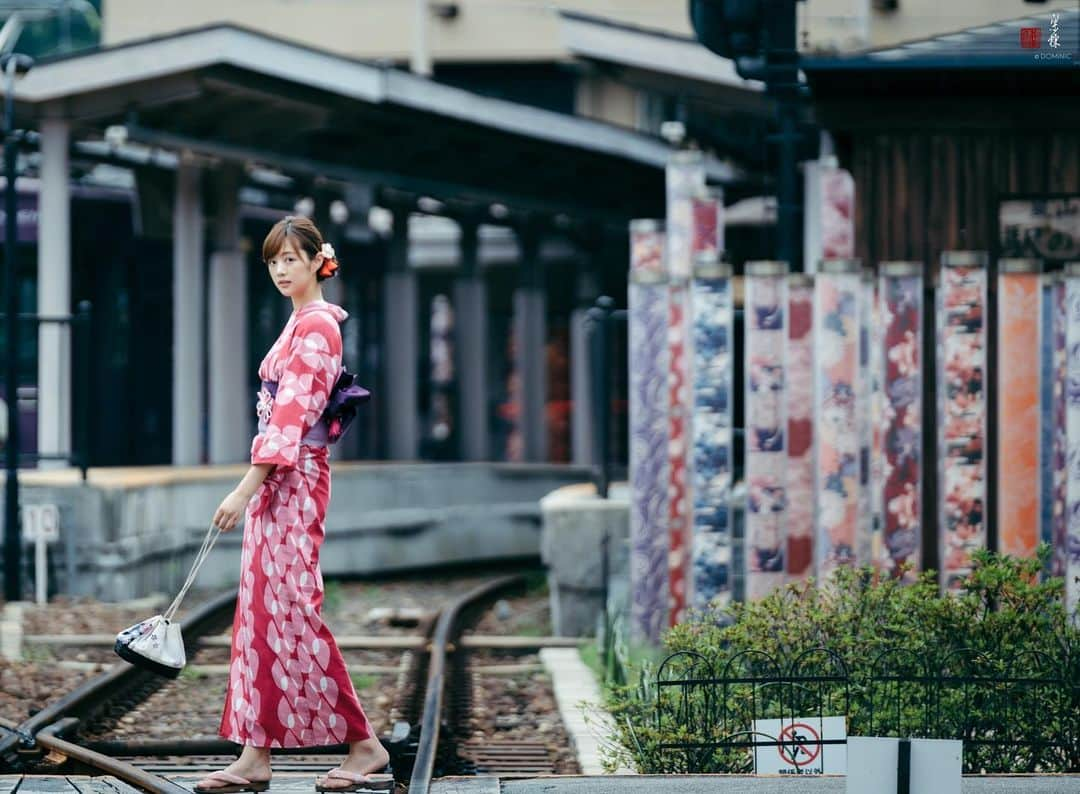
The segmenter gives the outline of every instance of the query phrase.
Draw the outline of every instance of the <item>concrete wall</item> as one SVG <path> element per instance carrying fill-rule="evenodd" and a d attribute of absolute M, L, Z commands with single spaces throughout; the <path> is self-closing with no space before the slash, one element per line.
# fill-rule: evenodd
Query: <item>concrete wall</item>
<path fill-rule="evenodd" d="M 327 535 L 320 558 L 324 574 L 366 574 L 444 564 L 538 556 L 540 546 L 540 498 L 558 487 L 587 480 L 587 471 L 566 466 L 510 464 L 334 464 L 331 504 L 327 516 Z M 110 482 L 61 482 L 45 473 L 28 474 L 21 490 L 22 504 L 53 503 L 61 508 L 61 541 L 53 551 L 58 570 L 64 572 L 60 592 L 73 595 L 89 595 L 109 601 L 141 597 L 154 592 L 172 593 L 181 583 L 220 500 L 236 484 L 242 467 L 220 467 L 220 472 L 201 468 L 199 477 L 180 467 L 158 470 L 141 483 L 125 486 Z M 198 588 L 232 587 L 238 580 L 242 534 L 237 531 L 223 535 L 199 576 Z"/>

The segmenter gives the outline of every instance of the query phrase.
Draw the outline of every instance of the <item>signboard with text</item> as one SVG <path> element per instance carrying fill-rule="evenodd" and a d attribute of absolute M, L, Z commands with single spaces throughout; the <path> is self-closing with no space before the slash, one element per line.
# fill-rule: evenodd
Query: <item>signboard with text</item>
<path fill-rule="evenodd" d="M 755 742 L 776 741 L 776 746 L 755 746 L 755 774 L 788 775 L 846 775 L 846 745 L 842 743 L 825 743 L 835 741 L 846 742 L 846 718 L 842 716 L 824 717 L 798 717 L 791 719 L 767 719 L 754 721 Z"/>

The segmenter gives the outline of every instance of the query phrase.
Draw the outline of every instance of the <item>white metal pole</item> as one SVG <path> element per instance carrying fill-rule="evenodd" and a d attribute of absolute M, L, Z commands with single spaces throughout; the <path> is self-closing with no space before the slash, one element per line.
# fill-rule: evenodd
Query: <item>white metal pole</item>
<path fill-rule="evenodd" d="M 36 600 L 37 604 L 45 604 L 47 601 L 47 573 L 46 540 L 41 526 L 39 526 L 37 536 L 35 542 L 35 584 Z"/>
<path fill-rule="evenodd" d="M 429 48 L 429 0 L 414 0 L 413 48 L 410 63 L 410 70 L 414 73 L 426 77 L 432 75 L 432 66 Z"/>

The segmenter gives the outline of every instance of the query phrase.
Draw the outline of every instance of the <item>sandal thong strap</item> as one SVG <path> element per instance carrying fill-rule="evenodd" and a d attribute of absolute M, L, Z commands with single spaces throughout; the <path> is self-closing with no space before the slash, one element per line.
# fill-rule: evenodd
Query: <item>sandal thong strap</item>
<path fill-rule="evenodd" d="M 235 785 L 252 785 L 254 782 L 224 770 L 218 770 L 207 775 L 208 779 L 216 780 Z"/>
<path fill-rule="evenodd" d="M 392 778 L 391 774 L 377 773 L 361 774 L 338 768 L 336 768 L 327 773 L 325 777 L 335 779 L 346 780 L 355 783 L 361 783 L 382 782 Z"/>

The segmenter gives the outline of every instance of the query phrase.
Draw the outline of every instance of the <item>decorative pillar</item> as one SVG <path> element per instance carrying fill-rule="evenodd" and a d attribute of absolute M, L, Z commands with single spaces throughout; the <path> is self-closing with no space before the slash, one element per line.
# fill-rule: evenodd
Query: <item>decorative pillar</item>
<path fill-rule="evenodd" d="M 858 543 L 861 479 L 858 409 L 860 340 L 859 306 L 862 301 L 860 263 L 856 260 L 824 260 L 815 279 L 815 424 L 817 431 L 815 454 L 817 478 L 815 491 L 816 515 L 815 548 L 817 579 L 824 584 L 838 567 L 855 563 Z"/>
<path fill-rule="evenodd" d="M 385 401 L 387 421 L 389 458 L 393 460 L 413 460 L 417 458 L 418 443 L 417 384 L 418 350 L 418 291 L 416 275 L 409 265 L 409 209 L 396 208 L 393 215 L 393 232 L 389 242 L 388 269 L 384 284 L 384 329 L 383 336 L 386 353 L 386 390 Z"/>
<path fill-rule="evenodd" d="M 486 283 L 478 261 L 478 223 L 466 220 L 460 223 L 460 269 L 455 278 L 453 298 L 456 327 L 455 345 L 457 362 L 461 450 L 461 459 L 468 461 L 481 461 L 490 459 L 490 449 L 488 403 L 488 308 Z"/>
<path fill-rule="evenodd" d="M 786 494 L 787 500 L 786 581 L 802 581 L 813 575 L 814 523 L 814 471 L 813 448 L 814 434 L 813 415 L 814 393 L 813 308 L 813 277 L 807 274 L 790 274 L 788 285 L 787 388 L 786 393 L 787 419 L 787 451 Z"/>
<path fill-rule="evenodd" d="M 874 532 L 873 566 L 889 577 L 900 577 L 904 565 L 911 569 L 904 579 L 913 580 L 921 565 L 922 550 L 923 366 L 923 275 L 923 263 L 895 261 L 881 263 L 879 293 L 881 334 L 875 341 L 877 366 L 873 369 L 882 386 L 875 396 L 880 406 L 876 431 L 881 439 L 879 453 L 884 463 L 880 477 L 873 478 L 873 505 L 881 507 L 874 517 L 881 522 Z"/>
<path fill-rule="evenodd" d="M 71 310 L 70 286 L 71 278 L 71 241 L 69 167 L 70 122 L 60 118 L 44 118 L 41 124 L 40 146 L 41 160 L 38 235 L 38 313 L 45 316 L 69 315 Z M 38 452 L 47 455 L 69 455 L 72 451 L 71 414 L 72 381 L 71 376 L 71 327 L 65 323 L 43 322 L 38 325 Z M 63 460 L 41 461 L 41 468 L 63 467 Z M 9 399 L 9 410 L 17 410 L 16 400 Z"/>
<path fill-rule="evenodd" d="M 547 460 L 547 429 L 546 425 L 547 381 L 546 352 L 547 330 L 544 273 L 540 260 L 540 236 L 534 229 L 524 228 L 519 233 L 521 256 L 518 286 L 514 294 L 515 369 L 517 373 L 518 392 L 517 397 L 519 426 L 522 442 L 523 460 L 527 462 L 542 462 Z"/>
<path fill-rule="evenodd" d="M 668 296 L 663 257 L 664 236 L 659 223 L 652 220 L 631 221 L 630 269 L 628 299 L 629 403 L 629 447 L 631 578 L 632 603 L 631 616 L 632 632 L 636 639 L 656 643 L 667 623 L 668 503 L 668 348 L 667 344 Z"/>
<path fill-rule="evenodd" d="M 1053 548 L 1049 575 L 1064 577 L 1068 566 L 1068 513 L 1066 508 L 1067 468 L 1067 356 L 1066 337 L 1067 333 L 1066 290 L 1065 274 L 1060 272 L 1054 275 L 1046 289 L 1049 299 L 1044 312 L 1049 317 L 1050 351 L 1049 376 L 1044 382 L 1044 393 L 1049 396 L 1049 410 L 1043 415 L 1053 418 L 1043 424 L 1049 426 L 1049 433 L 1044 435 L 1048 442 L 1048 453 L 1044 465 L 1051 474 L 1049 486 L 1049 508 L 1044 508 L 1044 540 Z M 1080 545 L 1076 551 L 1080 555 Z"/>
<path fill-rule="evenodd" d="M 747 495 L 745 519 L 745 601 L 761 598 L 783 584 L 785 576 L 786 519 L 788 504 L 786 481 L 786 323 L 788 263 L 779 261 L 754 261 L 746 263 L 744 311 L 745 333 L 745 463 Z"/>
<path fill-rule="evenodd" d="M 942 253 L 937 315 L 939 347 L 937 390 L 938 394 L 939 484 L 938 495 L 941 584 L 945 591 L 957 590 L 972 567 L 971 551 L 987 546 L 985 507 L 986 499 L 985 449 L 986 429 L 986 345 L 985 326 L 987 253 L 979 251 L 949 251 Z"/>
<path fill-rule="evenodd" d="M 1066 603 L 1067 614 L 1071 616 L 1074 624 L 1080 626 L 1080 466 L 1075 465 L 1075 461 L 1080 460 L 1080 262 L 1071 262 L 1066 265 L 1065 325 L 1066 349 L 1067 353 L 1065 390 L 1066 416 L 1066 459 L 1074 463 L 1067 467 L 1066 496 L 1065 514 L 1067 527 L 1065 571 Z"/>
<path fill-rule="evenodd" d="M 200 170 L 189 158 L 182 156 L 177 172 L 173 222 L 173 258 L 174 262 L 173 321 L 172 461 L 174 465 L 194 465 L 203 462 L 203 421 L 205 413 L 204 328 L 204 228 Z"/>
<path fill-rule="evenodd" d="M 1039 539 L 1040 505 L 1039 455 L 1040 451 L 1040 359 L 1041 263 L 1032 259 L 1001 259 L 998 263 L 998 328 L 997 370 L 999 406 L 997 412 L 997 506 L 998 550 L 1011 556 L 1034 558 Z"/>
<path fill-rule="evenodd" d="M 872 350 L 873 314 L 876 303 L 876 288 L 872 271 L 864 268 L 861 273 L 858 309 L 858 374 L 856 390 L 856 422 L 858 442 L 859 481 L 858 492 L 858 520 L 856 533 L 855 562 L 858 567 L 871 566 L 873 557 L 873 515 L 871 505 L 871 469 L 873 440 L 871 411 L 875 384 L 871 366 Z"/>
<path fill-rule="evenodd" d="M 705 179 L 703 157 L 700 151 L 688 150 L 675 153 L 666 169 L 666 259 L 669 284 L 669 319 L 667 336 L 669 348 L 669 522 L 669 624 L 674 625 L 683 620 L 689 600 L 689 593 L 693 508 L 693 497 L 688 476 L 688 460 L 692 403 L 690 368 L 692 353 L 690 349 L 689 283 L 692 275 L 695 230 L 694 217 L 694 197 L 704 193 Z"/>
<path fill-rule="evenodd" d="M 731 601 L 733 585 L 733 544 L 730 501 L 733 469 L 732 424 L 733 371 L 732 356 L 734 312 L 730 265 L 717 261 L 717 251 L 699 253 L 695 267 L 695 278 L 691 285 L 693 410 L 691 423 L 690 486 L 693 498 L 692 579 L 692 606 L 698 609 L 726 607 Z"/>

